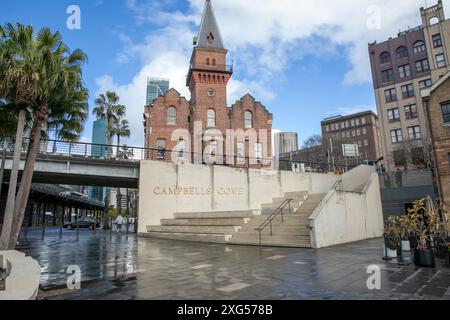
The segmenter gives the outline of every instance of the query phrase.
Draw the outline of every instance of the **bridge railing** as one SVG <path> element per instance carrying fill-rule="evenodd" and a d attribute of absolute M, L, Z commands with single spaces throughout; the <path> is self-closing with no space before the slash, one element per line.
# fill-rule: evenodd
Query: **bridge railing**
<path fill-rule="evenodd" d="M 228 155 L 213 154 L 206 150 L 202 153 L 187 152 L 180 150 L 176 150 L 152 149 L 140 147 L 134 147 L 125 145 L 119 146 L 115 145 L 95 144 L 84 142 L 72 142 L 56 140 L 41 140 L 39 147 L 39 154 L 44 155 L 48 155 L 81 158 L 101 159 L 126 162 L 133 161 L 150 160 L 180 163 L 211 164 L 228 166 L 240 168 L 265 169 L 271 168 L 284 171 L 317 172 L 327 173 L 331 171 L 329 163 L 315 163 L 308 161 L 295 161 L 284 159 L 279 159 L 264 157 L 247 157 L 235 155 L 230 156 Z M 14 146 L 13 140 L 0 140 L 0 150 L 5 149 L 12 153 Z M 22 150 L 24 153 L 28 150 L 29 139 L 25 138 L 23 144 Z M 341 173 L 352 168 L 349 166 L 345 168 L 335 167 Z"/>
<path fill-rule="evenodd" d="M 111 159 L 127 161 L 138 161 L 146 159 L 148 153 L 147 149 L 139 147 L 133 147 L 124 145 L 120 146 L 86 143 L 88 142 L 72 142 L 56 140 L 42 140 L 39 145 L 39 154 L 48 155 L 55 155 L 88 158 L 107 159 Z M 7 151 L 12 152 L 14 148 L 14 142 L 9 139 L 2 139 L 0 142 L 0 150 L 6 149 Z M 25 137 L 22 146 L 22 152 L 28 151 L 29 139 Z"/>

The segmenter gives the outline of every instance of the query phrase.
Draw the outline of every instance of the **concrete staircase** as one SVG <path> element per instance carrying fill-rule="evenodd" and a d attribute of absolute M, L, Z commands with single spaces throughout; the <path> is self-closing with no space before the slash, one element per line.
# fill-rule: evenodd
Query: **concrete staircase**
<path fill-rule="evenodd" d="M 143 236 L 153 238 L 175 240 L 180 240 L 201 242 L 226 243 L 232 237 L 230 236 L 240 230 L 241 226 L 249 222 L 254 215 L 253 211 L 248 210 L 246 211 L 212 212 L 180 213 L 175 213 L 175 219 L 163 219 L 160 226 L 147 226 L 147 233 L 141 235 Z"/>
<path fill-rule="evenodd" d="M 305 193 L 287 193 L 284 198 L 280 198 L 274 199 L 272 204 L 263 205 L 267 210 L 262 209 L 262 215 L 254 217 L 237 232 L 232 237 L 228 243 L 237 244 L 259 245 L 259 233 L 255 229 L 262 225 L 266 220 L 280 205 L 285 199 L 295 199 L 291 203 L 292 209 L 290 215 L 288 210 L 284 209 L 283 220 L 279 214 L 272 222 L 272 236 L 270 232 L 270 226 L 267 226 L 261 233 L 261 243 L 265 246 L 300 247 L 307 248 L 311 247 L 309 224 L 309 218 L 315 209 L 326 195 L 324 194 L 316 194 L 308 195 Z"/>
<path fill-rule="evenodd" d="M 306 192 L 285 193 L 284 198 L 275 198 L 272 202 L 261 205 L 261 215 L 254 215 L 253 210 L 217 212 L 176 213 L 173 219 L 163 219 L 160 226 L 147 226 L 147 233 L 141 235 L 146 237 L 162 239 L 202 242 L 254 245 L 260 245 L 258 231 L 255 230 L 287 199 L 294 199 L 291 203 L 291 210 L 289 214 L 289 206 L 284 207 L 283 222 L 280 215 L 272 221 L 272 236 L 269 225 L 262 233 L 262 244 L 266 246 L 311 247 L 308 222 L 310 216 L 326 194 L 314 194 L 310 195 Z"/>

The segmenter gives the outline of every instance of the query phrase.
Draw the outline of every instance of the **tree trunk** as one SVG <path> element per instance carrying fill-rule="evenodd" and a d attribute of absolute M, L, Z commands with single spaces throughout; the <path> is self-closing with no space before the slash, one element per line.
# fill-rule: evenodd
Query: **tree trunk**
<path fill-rule="evenodd" d="M 16 191 L 20 160 L 22 145 L 24 129 L 26 117 L 26 109 L 20 109 L 19 111 L 17 128 L 12 167 L 11 169 L 9 186 L 7 198 L 7 202 L 5 210 L 2 230 L 0 240 L 0 250 L 5 250 L 10 249 L 9 244 L 9 240 L 13 231 L 13 226 L 15 203 Z"/>
<path fill-rule="evenodd" d="M 10 238 L 10 245 L 13 249 L 17 242 L 19 235 L 29 197 L 36 159 L 39 149 L 39 145 L 41 137 L 42 126 L 47 122 L 48 112 L 48 106 L 44 104 L 37 112 L 36 120 L 30 135 L 30 144 L 28 149 L 27 158 L 21 182 L 16 200 L 15 217 L 13 228 Z"/>
<path fill-rule="evenodd" d="M 120 135 L 117 135 L 117 143 L 116 158 L 119 159 L 120 159 L 119 154 L 120 139 Z"/>
<path fill-rule="evenodd" d="M 3 184 L 4 173 L 5 169 L 6 157 L 6 148 L 5 143 L 4 141 L 3 150 L 2 159 L 0 173 L 0 198 L 1 196 Z"/>

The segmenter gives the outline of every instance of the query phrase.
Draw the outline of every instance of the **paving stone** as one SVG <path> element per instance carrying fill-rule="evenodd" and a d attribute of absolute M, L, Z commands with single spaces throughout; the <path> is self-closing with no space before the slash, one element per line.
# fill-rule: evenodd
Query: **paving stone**
<path fill-rule="evenodd" d="M 21 239 L 20 249 L 37 260 L 42 267 L 40 298 L 53 300 L 106 299 L 120 300 L 139 299 L 169 299 L 173 300 L 188 299 L 263 300 L 267 299 L 310 300 L 410 299 L 415 300 L 443 299 L 450 300 L 450 268 L 437 258 L 437 267 L 432 269 L 417 268 L 413 265 L 399 266 L 396 261 L 382 261 L 380 253 L 383 241 L 378 239 L 320 249 L 263 248 L 248 246 L 232 246 L 139 238 L 132 234 L 127 236 L 98 231 L 95 235 L 87 231 L 81 231 L 78 241 L 72 232 L 64 231 L 62 239 L 49 228 L 46 239 L 41 240 L 39 232 L 30 231 L 27 239 Z M 72 265 L 78 265 L 82 272 L 82 289 L 77 291 L 64 291 L 68 275 L 65 270 Z M 367 285 L 367 266 L 378 265 L 381 270 L 381 290 L 368 290 Z"/>

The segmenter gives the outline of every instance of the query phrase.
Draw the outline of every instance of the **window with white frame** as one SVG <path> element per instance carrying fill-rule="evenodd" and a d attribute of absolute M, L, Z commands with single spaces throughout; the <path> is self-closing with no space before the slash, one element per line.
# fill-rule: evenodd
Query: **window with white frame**
<path fill-rule="evenodd" d="M 445 57 L 444 54 L 439 54 L 435 56 L 436 60 L 436 66 L 439 68 L 445 67 L 446 65 Z"/>
<path fill-rule="evenodd" d="M 391 142 L 394 143 L 402 142 L 403 141 L 402 130 L 400 129 L 390 130 L 391 136 Z"/>
<path fill-rule="evenodd" d="M 255 146 L 255 156 L 257 160 L 261 160 L 263 155 L 263 147 L 262 143 L 256 143 Z"/>
<path fill-rule="evenodd" d="M 249 111 L 246 111 L 244 116 L 245 120 L 245 127 L 246 129 L 253 128 L 253 113 Z"/>
<path fill-rule="evenodd" d="M 399 109 L 397 108 L 392 109 L 388 110 L 388 116 L 389 122 L 393 122 L 400 121 L 400 116 Z"/>
<path fill-rule="evenodd" d="M 215 127 L 216 125 L 216 114 L 215 110 L 211 109 L 209 109 L 207 113 L 207 126 L 210 127 Z"/>
<path fill-rule="evenodd" d="M 399 73 L 400 79 L 401 79 L 412 76 L 411 75 L 411 68 L 410 64 L 405 64 L 407 65 L 400 66 L 399 69 Z"/>
<path fill-rule="evenodd" d="M 413 126 L 408 128 L 408 134 L 409 140 L 414 140 L 421 139 L 421 135 L 420 126 Z"/>
<path fill-rule="evenodd" d="M 177 121 L 177 115 L 176 108 L 174 107 L 169 107 L 167 111 L 167 124 L 170 125 L 176 125 Z"/>

